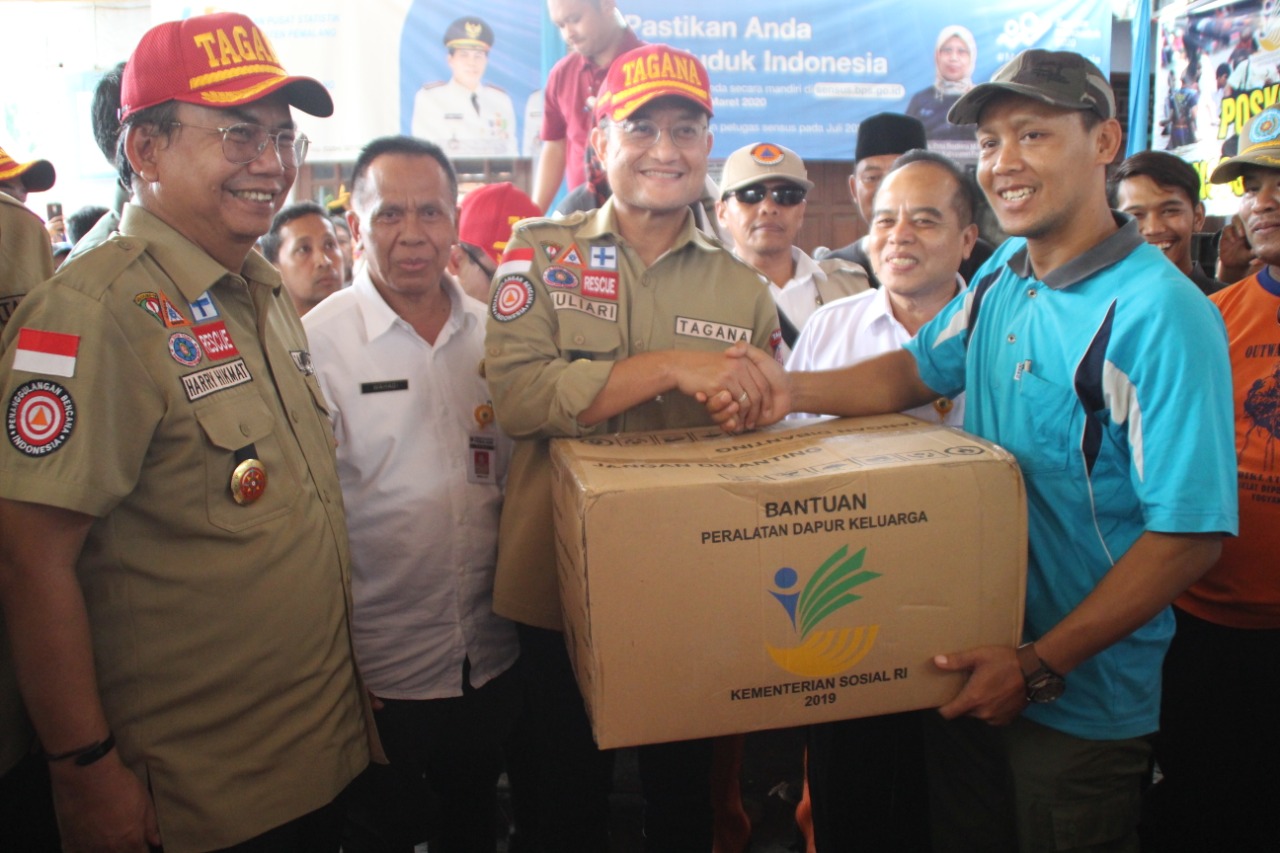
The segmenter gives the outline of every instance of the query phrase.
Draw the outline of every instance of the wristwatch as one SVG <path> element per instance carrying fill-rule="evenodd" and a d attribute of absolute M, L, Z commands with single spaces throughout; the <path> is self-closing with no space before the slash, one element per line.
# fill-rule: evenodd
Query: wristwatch
<path fill-rule="evenodd" d="M 1027 702 L 1045 704 L 1056 701 L 1066 689 L 1065 679 L 1036 654 L 1033 643 L 1027 643 L 1018 647 L 1017 654 L 1024 676 Z M 1029 672 L 1025 662 L 1028 658 L 1035 663 Z"/>

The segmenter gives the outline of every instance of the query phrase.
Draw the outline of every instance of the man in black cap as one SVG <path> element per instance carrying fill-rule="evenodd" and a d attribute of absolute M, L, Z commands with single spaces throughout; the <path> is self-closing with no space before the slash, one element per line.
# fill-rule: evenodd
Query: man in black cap
<path fill-rule="evenodd" d="M 416 94 L 412 122 L 412 135 L 435 142 L 453 158 L 517 157 L 517 138 L 514 108 L 510 97 L 501 88 L 481 83 L 495 38 L 492 28 L 479 17 L 467 16 L 453 21 L 446 30 L 443 41 L 448 50 L 448 62 L 452 75 L 450 80 L 426 84 Z"/>
<path fill-rule="evenodd" d="M 850 194 L 864 223 L 870 224 L 872 204 L 876 190 L 898 157 L 910 150 L 927 148 L 925 128 L 919 119 L 901 114 L 884 112 L 873 115 L 860 123 L 855 147 L 854 169 L 848 180 Z M 874 273 L 866 248 L 866 235 L 848 245 L 822 255 L 821 259 L 835 258 L 858 263 L 866 272 L 873 288 L 880 288 L 880 283 Z M 969 258 L 964 261 L 959 271 L 967 282 L 992 253 L 994 246 L 979 237 Z"/>
<path fill-rule="evenodd" d="M 958 100 L 948 115 L 953 124 L 977 125 L 978 180 L 1002 227 L 1010 235 L 974 281 L 899 349 L 840 370 L 782 375 L 765 351 L 746 353 L 771 382 L 774 402 L 759 424 L 794 410 L 853 416 L 898 411 L 965 390 L 965 430 L 1008 448 L 1021 466 L 1027 493 L 1028 563 L 1022 643 L 939 651 L 931 665 L 966 677 L 959 694 L 927 718 L 925 750 L 930 766 L 930 818 L 935 849 L 1136 852 L 1140 790 L 1150 770 L 1150 736 L 1159 726 L 1162 660 L 1174 628 L 1168 604 L 1215 563 L 1223 537 L 1237 532 L 1236 466 L 1226 331 L 1212 304 L 1157 249 L 1144 241 L 1133 219 L 1108 208 L 1105 173 L 1123 141 L 1113 92 L 1101 70 L 1077 53 L 1028 50 Z M 711 398 L 715 418 L 729 431 L 738 426 L 730 389 Z"/>

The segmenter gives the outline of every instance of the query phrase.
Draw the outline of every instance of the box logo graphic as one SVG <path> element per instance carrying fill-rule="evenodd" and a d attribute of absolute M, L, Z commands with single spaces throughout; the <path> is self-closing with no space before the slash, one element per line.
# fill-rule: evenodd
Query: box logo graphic
<path fill-rule="evenodd" d="M 849 557 L 847 544 L 829 556 L 800 590 L 798 573 L 791 567 L 778 568 L 773 577 L 775 589 L 769 591 L 787 614 L 799 641 L 797 646 L 777 648 L 766 643 L 766 648 L 775 662 L 786 671 L 799 676 L 824 677 L 842 672 L 854 666 L 869 653 L 876 639 L 879 625 L 814 630 L 827 618 L 861 599 L 852 589 L 878 577 L 879 573 L 862 570 L 866 547 Z"/>

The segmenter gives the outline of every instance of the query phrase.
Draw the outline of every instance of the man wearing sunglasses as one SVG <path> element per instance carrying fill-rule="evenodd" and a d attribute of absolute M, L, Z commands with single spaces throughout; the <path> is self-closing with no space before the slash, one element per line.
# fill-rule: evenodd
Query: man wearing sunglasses
<path fill-rule="evenodd" d="M 133 194 L 115 234 L 28 294 L 4 332 L 0 387 L 9 427 L 0 444 L 0 592 L 22 691 L 49 767 L 65 849 L 198 851 L 338 851 L 342 793 L 369 761 L 367 698 L 355 670 L 349 625 L 349 555 L 333 439 L 301 326 L 277 272 L 253 249 L 290 191 L 307 146 L 291 115 L 291 106 L 321 117 L 332 113 L 330 94 L 314 79 L 287 75 L 259 27 L 242 15 L 225 13 L 160 24 L 147 32 L 125 67 L 121 90 L 118 168 Z"/>
<path fill-rule="evenodd" d="M 866 274 L 854 264 L 837 260 L 816 262 L 793 243 L 804 221 L 807 192 L 813 187 L 802 159 L 793 150 L 774 143 L 760 142 L 738 149 L 727 158 L 721 180 L 722 198 L 715 204 L 718 223 L 732 235 L 735 253 L 759 272 L 767 283 L 777 306 L 786 353 L 794 346 L 800 330 L 816 308 L 830 301 L 870 289 Z"/>
<path fill-rule="evenodd" d="M 500 532 L 494 610 L 516 621 L 529 687 L 526 700 L 539 754 L 536 778 L 540 849 L 566 853 L 607 850 L 611 756 L 597 750 L 566 652 L 558 589 L 551 505 L 550 438 L 711 424 L 697 397 L 728 386 L 746 410 L 760 411 L 761 374 L 733 369 L 726 345 L 740 339 L 773 350 L 779 335 L 775 308 L 757 274 L 695 228 L 689 204 L 702 194 L 712 140 L 706 125 L 713 111 L 707 72 L 693 55 L 662 45 L 649 45 L 623 54 L 611 66 L 595 111 L 600 123 L 591 137 L 614 192 L 602 208 L 556 220 L 531 219 L 516 226 L 496 273 L 490 305 L 485 366 L 499 424 L 516 439 Z M 643 746 L 639 751 L 647 851 L 711 850 L 710 741 Z"/>

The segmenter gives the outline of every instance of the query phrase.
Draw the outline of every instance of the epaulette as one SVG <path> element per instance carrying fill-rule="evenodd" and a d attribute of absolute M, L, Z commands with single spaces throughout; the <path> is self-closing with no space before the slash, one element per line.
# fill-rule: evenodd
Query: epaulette
<path fill-rule="evenodd" d="M 144 255 L 147 247 L 146 240 L 133 236 L 123 236 L 116 233 L 110 238 L 80 255 L 71 263 L 64 265 L 54 276 L 53 280 L 95 297 L 103 292 L 129 267 Z"/>
<path fill-rule="evenodd" d="M 507 94 L 504 89 L 498 86 L 486 83 L 484 84 L 485 88 L 491 89 L 505 95 Z"/>
<path fill-rule="evenodd" d="M 445 85 L 448 81 L 440 80 L 442 81 L 437 81 L 428 83 L 424 83 L 421 88 L 424 90 L 428 90 L 440 87 Z"/>

